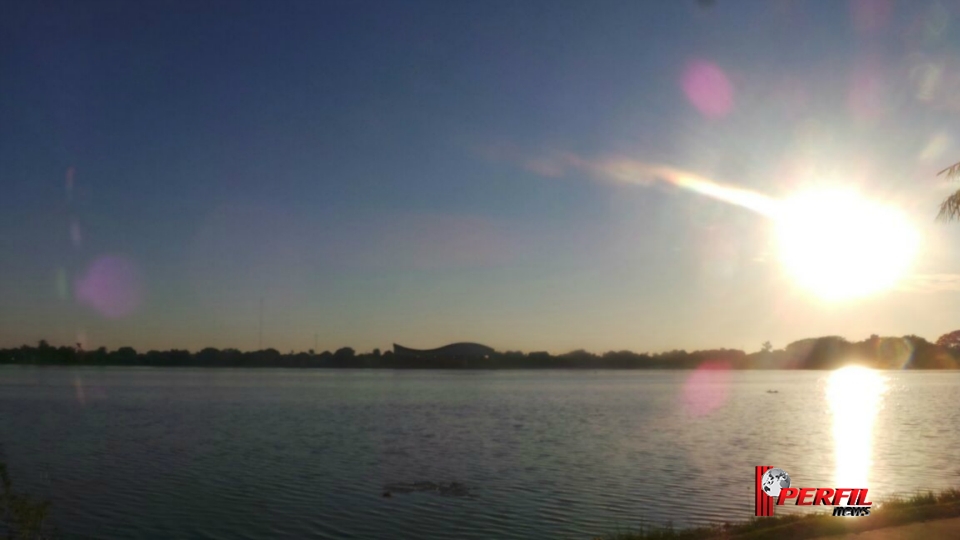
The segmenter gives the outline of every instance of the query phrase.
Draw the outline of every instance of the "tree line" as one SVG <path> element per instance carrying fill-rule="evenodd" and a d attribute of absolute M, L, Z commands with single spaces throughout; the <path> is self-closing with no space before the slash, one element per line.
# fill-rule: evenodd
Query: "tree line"
<path fill-rule="evenodd" d="M 837 336 L 804 339 L 791 343 L 782 349 L 775 349 L 767 342 L 758 352 L 750 353 L 734 349 L 719 349 L 691 351 L 679 350 L 657 353 L 638 353 L 630 351 L 613 351 L 597 354 L 582 350 L 559 354 L 544 352 L 497 352 L 481 357 L 446 355 L 402 355 L 376 350 L 359 354 L 350 347 L 316 353 L 312 351 L 282 353 L 272 348 L 255 351 L 207 348 L 195 352 L 176 350 L 139 352 L 131 347 L 122 347 L 111 351 L 104 348 L 85 350 L 78 346 L 52 346 L 43 340 L 34 346 L 0 349 L 0 364 L 82 366 L 224 367 L 455 369 L 693 369 L 706 364 L 733 369 L 832 369 L 853 363 L 881 369 L 960 369 L 960 330 L 943 336 L 934 344 L 919 336 L 889 337 L 872 336 L 856 343 Z"/>

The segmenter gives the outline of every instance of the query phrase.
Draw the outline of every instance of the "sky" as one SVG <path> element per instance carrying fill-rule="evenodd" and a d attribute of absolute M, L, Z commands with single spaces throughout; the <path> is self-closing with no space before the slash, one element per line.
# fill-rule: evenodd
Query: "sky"
<path fill-rule="evenodd" d="M 960 159 L 960 3 L 941 0 L 586 2 L 210 1 L 202 2 L 0 2 L 0 347 L 37 343 L 153 349 L 239 348 L 386 350 L 394 343 L 425 348 L 456 341 L 477 341 L 501 350 L 592 351 L 733 348 L 755 351 L 768 339 L 776 347 L 812 336 L 919 335 L 931 340 L 960 326 L 960 223 L 934 222 L 940 200 L 957 188 L 935 174 Z M 880 293 L 829 303 L 796 286 L 779 258 L 771 219 L 747 208 L 650 176 L 621 182 L 610 163 L 657 164 L 741 190 L 781 199 L 814 182 L 850 186 L 901 211 L 919 231 L 921 244 L 903 279 Z M 898 246 L 888 246 L 881 257 L 898 258 Z"/>

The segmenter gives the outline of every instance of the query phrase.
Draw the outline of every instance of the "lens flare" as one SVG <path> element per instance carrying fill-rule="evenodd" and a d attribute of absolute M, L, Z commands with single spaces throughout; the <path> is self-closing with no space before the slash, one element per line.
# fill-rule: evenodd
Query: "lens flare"
<path fill-rule="evenodd" d="M 649 184 L 656 181 L 662 181 L 731 204 L 751 210 L 772 218 L 777 212 L 778 202 L 773 198 L 754 191 L 726 185 L 693 173 L 669 165 L 649 164 L 635 160 L 620 158 L 611 158 L 595 162 L 590 168 L 599 174 L 619 182 L 639 184 Z"/>
<path fill-rule="evenodd" d="M 892 0 L 852 0 L 850 3 L 850 13 L 855 30 L 862 33 L 874 33 L 882 30 L 889 25 L 893 8 L 893 4 Z"/>
<path fill-rule="evenodd" d="M 82 245 L 83 238 L 81 230 L 79 224 L 76 222 L 72 222 L 70 228 L 70 235 L 71 241 L 74 247 L 79 249 Z"/>
<path fill-rule="evenodd" d="M 55 280 L 57 293 L 59 298 L 63 300 L 67 299 L 68 294 L 68 290 L 67 277 L 66 272 L 64 268 L 59 268 L 57 271 Z"/>
<path fill-rule="evenodd" d="M 65 187 L 66 197 L 68 201 L 72 198 L 73 190 L 74 186 L 75 172 L 75 168 L 71 166 L 66 169 L 65 175 Z"/>
<path fill-rule="evenodd" d="M 707 415 L 726 403 L 730 384 L 730 371 L 731 367 L 729 363 L 720 361 L 709 361 L 702 364 L 689 375 L 684 384 L 682 392 L 683 406 L 687 414 L 696 417 Z"/>
<path fill-rule="evenodd" d="M 886 112 L 887 99 L 886 92 L 889 87 L 879 67 L 867 65 L 854 69 L 850 76 L 847 99 L 849 109 L 858 120 L 871 120 L 880 117 Z"/>
<path fill-rule="evenodd" d="M 76 301 L 92 308 L 107 318 L 118 318 L 131 314 L 139 307 L 142 296 L 142 287 L 138 269 L 133 262 L 123 257 L 110 255 L 99 258 L 91 264 L 84 275 L 76 281 L 74 288 Z"/>
<path fill-rule="evenodd" d="M 681 86 L 688 100 L 700 113 L 709 118 L 720 118 L 729 114 L 733 107 L 733 87 L 724 71 L 715 64 L 707 61 L 697 60 L 689 64 L 682 75 Z"/>
<path fill-rule="evenodd" d="M 828 302 L 860 298 L 892 288 L 903 278 L 919 250 L 920 234 L 904 214 L 892 205 L 867 199 L 850 189 L 839 187 L 803 190 L 785 199 L 778 199 L 750 190 L 730 186 L 678 168 L 623 158 L 610 158 L 591 162 L 581 160 L 580 165 L 597 176 L 618 182 L 645 185 L 661 181 L 734 205 L 751 210 L 768 218 L 775 224 L 782 266 L 799 287 Z"/>

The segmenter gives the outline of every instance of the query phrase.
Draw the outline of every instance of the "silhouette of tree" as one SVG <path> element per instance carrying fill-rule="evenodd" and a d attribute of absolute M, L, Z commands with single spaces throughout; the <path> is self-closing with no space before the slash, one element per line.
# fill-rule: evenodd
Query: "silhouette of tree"
<path fill-rule="evenodd" d="M 185 350 L 151 351 L 140 353 L 128 346 L 109 352 L 104 346 L 87 352 L 64 346 L 54 347 L 43 341 L 34 346 L 22 346 L 10 349 L 0 349 L 0 364 L 57 365 L 133 365 L 167 367 L 197 366 L 232 367 L 447 369 L 691 369 L 708 362 L 723 362 L 733 369 L 831 369 L 854 362 L 882 369 L 960 369 L 960 330 L 942 336 L 935 345 L 918 336 L 882 337 L 874 334 L 860 342 L 850 342 L 837 335 L 804 339 L 789 344 L 782 350 L 774 350 L 770 342 L 764 342 L 761 351 L 748 355 L 738 349 L 720 349 L 691 351 L 675 350 L 652 354 L 627 351 L 611 351 L 598 355 L 581 349 L 557 355 L 545 351 L 525 353 L 518 351 L 494 352 L 482 358 L 472 358 L 455 353 L 426 356 L 396 355 L 391 350 L 357 354 L 352 347 L 342 347 L 334 352 L 282 354 L 275 349 L 243 352 L 236 349 L 205 348 L 195 353 Z"/>
<path fill-rule="evenodd" d="M 217 348 L 207 347 L 198 352 L 195 357 L 197 361 L 205 365 L 221 365 L 220 356 L 220 352 Z"/>
<path fill-rule="evenodd" d="M 826 336 L 819 338 L 810 338 L 797 341 L 787 345 L 785 350 L 787 354 L 787 365 L 782 367 L 788 368 L 811 369 L 831 369 L 850 359 L 853 346 L 844 338 L 837 336 Z"/>
<path fill-rule="evenodd" d="M 941 204 L 937 219 L 948 220 L 952 220 L 960 218 L 960 190 L 957 190 L 945 199 Z M 949 179 L 953 179 L 960 178 L 960 162 L 958 162 L 937 173 L 937 176 L 942 175 Z"/>
<path fill-rule="evenodd" d="M 915 369 L 957 369 L 957 363 L 955 358 L 951 355 L 951 351 L 945 347 L 931 343 L 921 337 L 912 335 L 903 337 L 909 344 L 913 352 L 908 367 Z"/>
<path fill-rule="evenodd" d="M 354 358 L 355 354 L 355 350 L 350 347 L 343 347 L 336 350 L 334 354 L 334 357 L 339 360 L 348 360 Z"/>
<path fill-rule="evenodd" d="M 952 350 L 960 350 L 960 329 L 943 335 L 936 341 L 936 345 Z"/>
<path fill-rule="evenodd" d="M 115 351 L 114 356 L 117 362 L 125 364 L 132 364 L 136 362 L 137 356 L 137 352 L 134 348 L 130 347 L 122 347 Z"/>

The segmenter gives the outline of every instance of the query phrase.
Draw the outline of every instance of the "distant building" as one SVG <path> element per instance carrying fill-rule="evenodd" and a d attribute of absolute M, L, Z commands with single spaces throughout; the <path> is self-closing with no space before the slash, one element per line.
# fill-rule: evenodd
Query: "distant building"
<path fill-rule="evenodd" d="M 395 355 L 399 357 L 416 358 L 440 358 L 463 359 L 474 359 L 487 358 L 496 351 L 490 347 L 474 343 L 462 342 L 450 344 L 439 348 L 425 350 L 408 348 L 397 344 L 393 344 L 393 351 Z"/>

